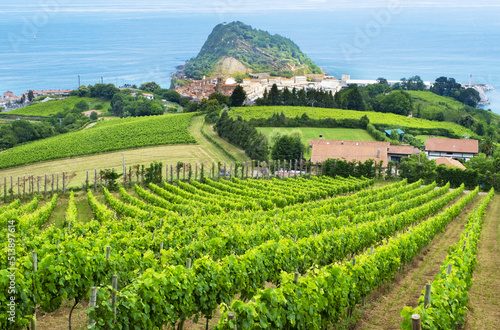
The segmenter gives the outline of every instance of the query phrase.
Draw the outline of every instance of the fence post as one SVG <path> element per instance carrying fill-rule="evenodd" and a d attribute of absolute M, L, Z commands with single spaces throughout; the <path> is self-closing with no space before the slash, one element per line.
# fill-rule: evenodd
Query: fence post
<path fill-rule="evenodd" d="M 65 192 L 65 188 L 66 188 L 65 186 L 66 172 L 62 172 L 63 176 L 63 181 L 62 179 L 63 188 L 62 186 L 63 190 L 63 195 Z"/>
<path fill-rule="evenodd" d="M 51 189 L 51 193 L 53 196 L 54 192 L 54 188 L 55 178 L 54 174 L 52 174 Z"/>
<path fill-rule="evenodd" d="M 413 314 L 412 317 L 412 330 L 421 330 L 421 318 L 419 314 Z"/>
<path fill-rule="evenodd" d="M 97 293 L 97 287 L 91 287 L 90 299 L 89 304 L 89 309 L 96 307 Z M 94 319 L 90 319 L 89 321 L 89 325 L 91 326 L 95 324 L 95 320 Z"/>
<path fill-rule="evenodd" d="M 428 307 L 429 307 L 431 300 L 431 284 L 429 283 L 427 283 L 425 287 L 424 302 L 424 309 Z"/>
<path fill-rule="evenodd" d="M 59 174 L 57 173 L 56 175 L 57 179 L 57 183 L 56 187 L 57 187 L 56 193 L 59 194 Z"/>
<path fill-rule="evenodd" d="M 33 272 L 36 274 L 38 266 L 37 253 L 36 251 L 33 251 L 32 254 L 33 268 Z M 31 321 L 31 329 L 36 330 L 36 305 L 34 308 L 33 318 Z"/>
<path fill-rule="evenodd" d="M 196 182 L 198 175 L 198 164 L 196 161 L 195 166 L 195 175 L 194 179 Z"/>
<path fill-rule="evenodd" d="M 116 301 L 117 293 L 116 295 L 117 288 L 117 284 L 118 274 L 117 276 L 116 274 L 112 276 L 112 287 L 114 291 L 112 293 L 112 306 L 115 319 L 116 317 Z"/>

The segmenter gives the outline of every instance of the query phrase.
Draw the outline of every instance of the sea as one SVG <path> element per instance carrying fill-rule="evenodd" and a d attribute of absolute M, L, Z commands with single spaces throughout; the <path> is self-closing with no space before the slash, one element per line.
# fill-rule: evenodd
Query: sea
<path fill-rule="evenodd" d="M 319 66 L 328 74 L 339 78 L 342 74 L 350 74 L 352 79 L 376 79 L 382 77 L 392 81 L 418 75 L 425 81 L 433 81 L 440 76 L 453 77 L 459 82 L 468 83 L 472 74 L 472 83 L 488 84 L 496 89 L 487 93 L 492 104 L 484 107 L 500 114 L 500 24 L 498 7 L 393 8 L 389 7 L 328 10 L 272 10 L 258 9 L 252 12 L 219 11 L 207 12 L 139 11 L 135 12 L 65 11 L 33 11 L 7 12 L 0 14 L 0 94 L 9 89 L 18 95 L 28 90 L 75 89 L 79 84 L 112 83 L 119 86 L 154 81 L 167 89 L 170 85 L 170 77 L 179 65 L 196 56 L 215 25 L 225 22 L 240 21 L 273 34 L 279 34 L 292 40 Z"/>

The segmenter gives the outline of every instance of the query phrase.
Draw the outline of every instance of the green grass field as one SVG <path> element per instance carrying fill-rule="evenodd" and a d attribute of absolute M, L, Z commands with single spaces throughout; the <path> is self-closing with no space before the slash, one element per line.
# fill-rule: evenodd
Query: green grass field
<path fill-rule="evenodd" d="M 91 108 L 94 109 L 96 105 L 101 104 L 103 109 L 97 110 L 105 114 L 110 106 L 110 101 L 101 100 L 101 99 L 82 97 L 84 98 L 76 97 L 70 97 L 65 99 L 49 101 L 44 103 L 38 103 L 30 105 L 26 107 L 7 112 L 0 113 L 0 115 L 16 115 L 25 116 L 44 117 L 48 117 L 62 111 L 69 109 L 69 110 L 73 109 L 75 105 L 79 102 L 83 100 L 88 104 L 90 101 L 91 105 Z"/>
<path fill-rule="evenodd" d="M 278 132 L 283 134 L 290 133 L 299 129 L 302 133 L 302 142 L 305 146 L 309 146 L 310 139 L 318 139 L 321 133 L 324 139 L 335 140 L 369 141 L 375 141 L 368 133 L 366 130 L 360 129 L 334 128 L 322 128 L 304 127 L 294 128 L 272 127 L 258 127 L 257 130 L 265 135 L 269 139 L 273 133 Z M 310 148 L 306 148 L 306 155 L 310 155 Z"/>
<path fill-rule="evenodd" d="M 0 168 L 5 168 L 44 161 L 69 157 L 88 155 L 104 152 L 153 146 L 196 142 L 188 130 L 193 114 L 180 114 L 176 115 L 169 115 L 121 119 L 100 121 L 94 127 L 80 131 L 68 133 L 29 143 L 6 150 L 0 153 Z"/>
<path fill-rule="evenodd" d="M 231 117 L 241 116 L 245 120 L 252 118 L 269 118 L 275 113 L 279 113 L 283 112 L 287 117 L 293 117 L 300 116 L 305 113 L 312 118 L 320 119 L 324 118 L 347 119 L 359 119 L 366 114 L 372 124 L 381 124 L 390 125 L 394 128 L 400 128 L 404 130 L 405 128 L 436 129 L 449 129 L 459 136 L 466 134 L 471 135 L 475 135 L 472 131 L 457 124 L 446 122 L 438 122 L 416 118 L 410 118 L 390 113 L 384 113 L 365 111 L 344 110 L 338 109 L 314 108 L 312 112 L 311 107 L 275 106 L 257 106 L 253 107 L 243 107 L 233 108 L 229 113 Z"/>

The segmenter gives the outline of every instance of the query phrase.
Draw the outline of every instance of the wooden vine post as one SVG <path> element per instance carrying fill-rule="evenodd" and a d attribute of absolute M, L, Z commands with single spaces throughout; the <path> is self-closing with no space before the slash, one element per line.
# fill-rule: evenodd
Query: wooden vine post
<path fill-rule="evenodd" d="M 427 283 L 425 287 L 424 302 L 424 309 L 428 308 L 430 304 L 431 300 L 431 284 L 429 283 Z"/>
<path fill-rule="evenodd" d="M 116 274 L 112 276 L 112 287 L 113 291 L 112 292 L 112 303 L 113 313 L 116 320 L 116 311 L 117 289 L 117 284 L 118 274 L 117 276 Z"/>
<path fill-rule="evenodd" d="M 37 253 L 38 252 L 34 251 L 32 252 L 33 270 L 35 277 L 36 275 L 38 266 Z M 31 321 L 31 325 L 30 329 L 35 330 L 36 330 L 36 307 L 35 305 L 33 313 L 33 317 Z M 36 294 L 36 292 L 33 293 Z"/>
<path fill-rule="evenodd" d="M 413 314 L 411 318 L 412 318 L 412 330 L 421 330 L 421 318 L 419 314 Z"/>
<path fill-rule="evenodd" d="M 51 195 L 55 194 L 54 193 L 54 188 L 55 178 L 54 174 L 52 174 L 51 189 Z"/>
<path fill-rule="evenodd" d="M 97 299 L 97 287 L 91 287 L 90 298 L 89 305 L 89 309 L 95 308 L 96 307 Z M 95 324 L 95 320 L 91 318 L 90 320 L 89 318 L 89 326 L 93 326 Z"/>
<path fill-rule="evenodd" d="M 228 320 L 230 321 L 235 320 L 235 316 L 236 316 L 235 312 L 229 312 L 228 315 Z M 235 322 L 234 327 L 234 328 L 232 329 L 237 330 L 237 326 Z"/>

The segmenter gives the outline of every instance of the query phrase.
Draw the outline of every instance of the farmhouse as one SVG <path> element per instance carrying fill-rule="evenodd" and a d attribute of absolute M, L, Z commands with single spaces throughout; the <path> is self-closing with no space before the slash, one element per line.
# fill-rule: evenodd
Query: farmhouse
<path fill-rule="evenodd" d="M 419 149 L 412 146 L 395 145 L 391 145 L 387 151 L 388 155 L 388 159 L 391 161 L 400 162 L 404 158 L 408 158 L 410 155 L 415 154 L 419 154 L 420 150 Z"/>
<path fill-rule="evenodd" d="M 312 163 L 322 162 L 328 159 L 344 159 L 347 161 L 357 161 L 364 162 L 370 158 L 377 162 L 383 161 L 382 167 L 386 167 L 389 160 L 400 162 L 402 158 L 407 158 L 411 155 L 420 153 L 420 151 L 412 146 L 391 146 L 389 142 L 367 141 L 348 141 L 334 140 L 310 139 L 310 147 L 312 148 L 311 159 Z"/>
<path fill-rule="evenodd" d="M 382 161 L 382 167 L 387 167 L 388 159 L 388 154 L 387 152 L 390 146 L 390 142 L 366 141 L 351 141 L 333 140 L 311 139 L 310 142 L 310 147 L 312 147 L 311 158 L 311 162 L 315 163 L 324 161 L 328 159 L 344 159 L 347 161 L 357 161 L 364 162 L 372 158 L 376 163 Z"/>
<path fill-rule="evenodd" d="M 478 144 L 478 140 L 453 139 L 427 138 L 426 143 L 425 151 L 429 159 L 436 159 L 442 157 L 452 158 L 457 160 L 462 159 L 466 161 L 477 155 L 479 151 Z"/>

